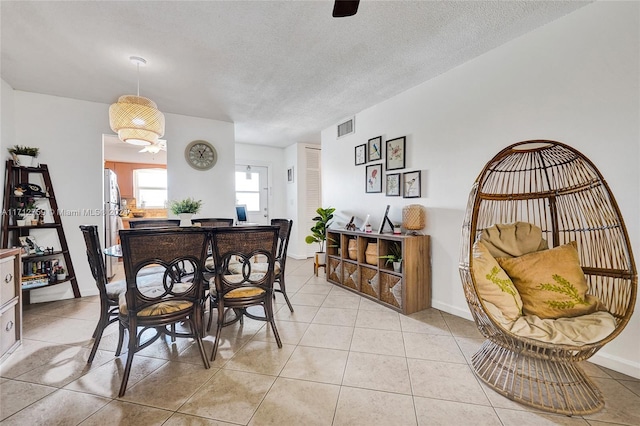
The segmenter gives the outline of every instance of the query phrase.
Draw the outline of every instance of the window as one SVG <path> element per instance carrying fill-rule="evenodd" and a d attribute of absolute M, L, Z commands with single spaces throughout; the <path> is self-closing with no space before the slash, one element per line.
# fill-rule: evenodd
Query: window
<path fill-rule="evenodd" d="M 167 200 L 167 174 L 166 169 L 136 169 L 133 171 L 134 183 L 134 195 L 136 198 L 138 207 L 151 208 L 166 208 Z"/>
<path fill-rule="evenodd" d="M 251 172 L 250 169 L 246 172 L 240 172 L 236 171 L 235 175 L 236 191 L 236 204 L 242 205 L 246 205 L 248 211 L 260 211 L 260 178 L 258 172 Z"/>

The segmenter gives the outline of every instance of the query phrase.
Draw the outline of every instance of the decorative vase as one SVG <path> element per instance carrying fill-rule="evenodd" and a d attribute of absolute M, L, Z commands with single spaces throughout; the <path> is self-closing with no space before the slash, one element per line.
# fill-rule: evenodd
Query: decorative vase
<path fill-rule="evenodd" d="M 378 247 L 377 243 L 368 243 L 365 253 L 365 259 L 366 263 L 373 265 L 376 265 L 378 262 Z"/>
<path fill-rule="evenodd" d="M 179 226 L 182 227 L 191 227 L 192 225 L 191 219 L 193 215 L 192 213 L 181 213 L 178 215 L 180 219 L 180 223 Z"/>
<path fill-rule="evenodd" d="M 401 272 L 401 266 L 402 262 L 400 261 L 396 262 L 393 262 L 393 268 L 395 272 Z"/>
<path fill-rule="evenodd" d="M 24 219 L 17 219 L 16 222 L 17 226 L 25 226 L 26 224 L 26 220 Z"/>
<path fill-rule="evenodd" d="M 355 239 L 350 239 L 348 243 L 348 255 L 349 259 L 356 260 L 357 258 L 357 240 Z"/>
<path fill-rule="evenodd" d="M 56 274 L 56 278 L 58 281 L 62 281 L 62 280 L 66 279 L 66 274 L 62 273 L 64 274 Z"/>
<path fill-rule="evenodd" d="M 33 163 L 33 161 L 35 157 L 27 155 L 16 154 L 18 165 L 25 167 L 32 167 Z"/>

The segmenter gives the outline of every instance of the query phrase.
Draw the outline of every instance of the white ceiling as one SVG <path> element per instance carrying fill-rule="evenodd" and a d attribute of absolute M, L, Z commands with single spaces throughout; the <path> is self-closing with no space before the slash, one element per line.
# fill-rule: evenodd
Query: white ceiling
<path fill-rule="evenodd" d="M 136 68 L 127 60 L 131 55 L 143 56 L 149 64 L 140 71 L 140 94 L 154 100 L 163 112 L 235 122 L 237 142 L 285 147 L 295 142 L 319 143 L 320 131 L 362 110 L 447 71 L 521 35 L 589 3 L 572 1 L 384 1 L 362 0 L 357 15 L 349 18 L 332 18 L 332 1 L 4 1 L 0 2 L 1 30 L 1 77 L 15 89 L 111 104 L 122 94 L 136 94 Z"/>

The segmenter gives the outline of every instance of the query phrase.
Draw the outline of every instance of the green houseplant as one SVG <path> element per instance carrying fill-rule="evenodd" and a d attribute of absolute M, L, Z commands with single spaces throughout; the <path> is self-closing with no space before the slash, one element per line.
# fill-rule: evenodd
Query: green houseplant
<path fill-rule="evenodd" d="M 400 272 L 401 265 L 402 259 L 402 249 L 399 243 L 394 242 L 389 245 L 388 248 L 389 253 L 379 257 L 386 260 L 385 264 L 393 263 L 393 267 L 395 272 Z"/>
<path fill-rule="evenodd" d="M 18 145 L 13 146 L 8 148 L 8 152 L 13 156 L 14 160 L 18 165 L 26 167 L 31 167 L 33 164 L 33 159 L 37 157 L 39 153 L 39 148 L 35 147 L 30 147 Z"/>
<path fill-rule="evenodd" d="M 305 237 L 305 242 L 308 244 L 318 243 L 320 248 L 319 252 L 324 253 L 324 246 L 326 239 L 326 229 L 329 227 L 334 216 L 335 208 L 330 207 L 325 209 L 326 208 L 319 207 L 316 211 L 317 215 L 312 220 L 316 222 L 313 227 L 310 228 L 312 234 Z"/>
<path fill-rule="evenodd" d="M 199 212 L 202 205 L 202 200 L 195 200 L 189 197 L 178 201 L 171 201 L 169 207 L 172 213 L 180 217 L 181 221 L 179 226 L 191 226 L 191 216 Z"/>

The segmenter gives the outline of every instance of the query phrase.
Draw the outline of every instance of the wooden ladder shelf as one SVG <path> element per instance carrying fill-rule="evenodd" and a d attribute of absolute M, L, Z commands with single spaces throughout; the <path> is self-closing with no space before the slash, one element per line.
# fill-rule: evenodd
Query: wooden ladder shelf
<path fill-rule="evenodd" d="M 28 262 L 44 261 L 62 257 L 67 271 L 67 278 L 60 280 L 50 280 L 46 283 L 38 284 L 26 288 L 22 282 L 23 301 L 26 305 L 30 303 L 30 291 L 32 290 L 70 282 L 75 299 L 81 297 L 62 222 L 49 171 L 47 164 L 41 164 L 37 167 L 24 167 L 15 164 L 13 160 L 6 160 L 5 183 L 2 223 L 2 248 L 17 247 L 21 246 L 19 237 L 29 236 L 32 230 L 43 229 L 55 229 L 60 247 L 51 251 L 33 254 L 23 254 L 21 258 L 23 263 Z M 46 200 L 49 204 L 49 215 L 54 222 L 34 225 L 29 223 L 23 226 L 17 226 L 17 205 L 20 201 L 32 198 L 39 200 Z M 30 175 L 40 175 L 44 186 L 45 196 L 23 195 L 15 195 L 14 191 L 19 184 L 35 183 L 30 180 Z"/>

